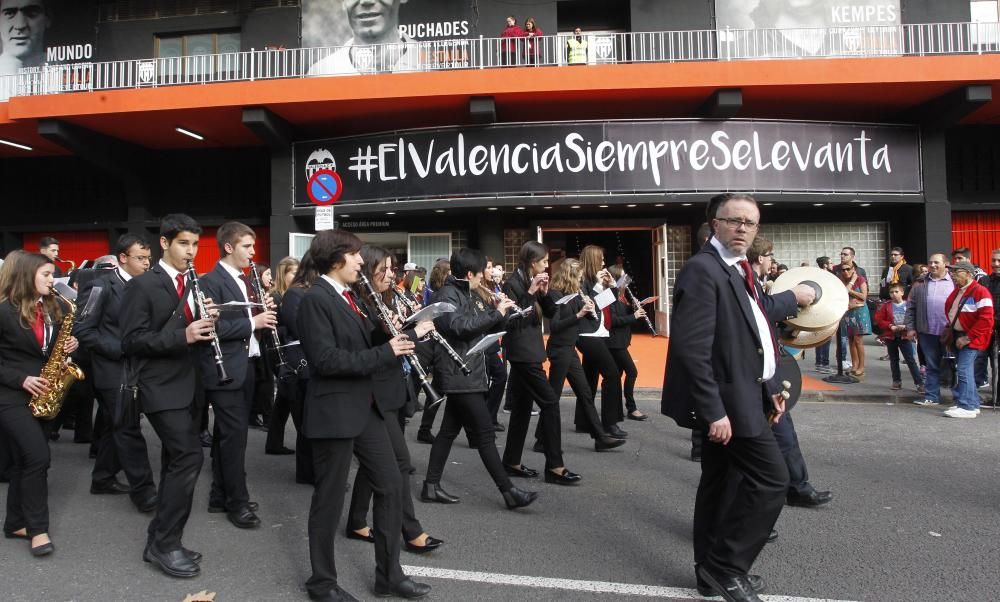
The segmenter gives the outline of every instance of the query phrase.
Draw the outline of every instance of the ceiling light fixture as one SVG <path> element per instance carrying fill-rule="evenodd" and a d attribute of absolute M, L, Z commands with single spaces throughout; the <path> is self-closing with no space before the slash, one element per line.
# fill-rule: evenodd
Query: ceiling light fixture
<path fill-rule="evenodd" d="M 601 208 L 607 208 L 610 206 L 606 204 L 603 204 L 598 206 Z"/>
<path fill-rule="evenodd" d="M 628 204 L 627 207 L 632 208 L 634 208 L 638 205 L 634 204 Z"/>
<path fill-rule="evenodd" d="M 518 206 L 514 208 L 517 210 L 524 210 L 527 208 L 523 206 Z"/>
<path fill-rule="evenodd" d="M 11 141 L 2 139 L 0 139 L 0 144 L 2 144 L 24 150 L 29 151 L 33 151 L 32 147 Z"/>
<path fill-rule="evenodd" d="M 386 215 L 394 215 L 397 213 L 393 212 L 386 212 Z"/>
<path fill-rule="evenodd" d="M 762 204 L 765 206 L 772 206 L 775 204 L 772 202 L 766 202 Z"/>
<path fill-rule="evenodd" d="M 819 207 L 824 206 L 824 203 L 813 203 L 814 208 L 815 207 Z"/>
<path fill-rule="evenodd" d="M 489 207 L 488 210 L 491 211 L 496 211 L 499 209 L 496 207 Z"/>
<path fill-rule="evenodd" d="M 692 205 L 692 203 L 682 203 L 682 207 L 683 206 L 687 207 Z"/>
<path fill-rule="evenodd" d="M 662 203 L 658 203 L 653 206 L 657 207 L 664 207 L 664 204 Z"/>
<path fill-rule="evenodd" d="M 438 213 L 443 213 L 446 211 L 443 209 L 436 209 L 435 212 Z"/>
<path fill-rule="evenodd" d="M 580 205 L 573 205 L 569 208 L 574 209 L 580 209 Z"/>
<path fill-rule="evenodd" d="M 543 209 L 549 210 L 553 208 L 552 206 L 544 206 Z"/>
<path fill-rule="evenodd" d="M 193 138 L 199 141 L 204 140 L 204 136 L 190 130 L 180 127 L 176 127 L 175 130 L 180 133 Z"/>
<path fill-rule="evenodd" d="M 859 206 L 863 207 L 867 207 L 871 205 L 871 203 L 866 202 L 864 203 L 860 203 L 860 205 Z"/>

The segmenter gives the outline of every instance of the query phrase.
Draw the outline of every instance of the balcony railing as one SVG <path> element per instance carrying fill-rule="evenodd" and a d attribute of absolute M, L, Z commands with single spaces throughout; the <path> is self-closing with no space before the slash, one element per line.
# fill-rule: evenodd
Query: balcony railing
<path fill-rule="evenodd" d="M 18 74 L 0 77 L 0 101 L 9 97 L 88 91 L 272 79 L 383 73 L 569 65 L 568 35 L 532 38 L 480 38 L 376 45 L 264 50 L 166 58 L 78 63 L 21 69 Z M 742 29 L 586 34 L 587 49 L 575 57 L 578 64 L 666 63 L 688 61 L 734 61 L 739 60 L 849 58 L 1000 53 L 1000 23 L 937 23 L 894 26 L 846 27 L 819 29 Z"/>

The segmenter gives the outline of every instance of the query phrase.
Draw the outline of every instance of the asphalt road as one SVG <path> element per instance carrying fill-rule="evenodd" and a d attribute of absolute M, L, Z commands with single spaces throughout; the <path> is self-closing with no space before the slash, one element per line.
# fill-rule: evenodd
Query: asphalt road
<path fill-rule="evenodd" d="M 835 491 L 835 502 L 818 510 L 786 508 L 778 522 L 779 540 L 766 547 L 754 569 L 766 578 L 771 599 L 798 602 L 805 598 L 882 602 L 996 600 L 1000 531 L 996 502 L 1000 480 L 1000 415 L 987 410 L 976 420 L 944 419 L 938 410 L 907 405 L 803 402 L 793 413 L 814 484 Z M 529 600 L 694 599 L 689 528 L 699 467 L 688 460 L 689 436 L 661 415 L 647 422 L 623 425 L 632 435 L 627 445 L 610 453 L 593 453 L 588 436 L 564 432 L 567 465 L 585 478 L 576 488 L 521 481 L 542 494 L 531 508 L 508 512 L 478 459 L 460 435 L 441 484 L 462 502 L 451 506 L 417 503 L 417 512 L 428 532 L 448 542 L 429 557 L 402 552 L 404 566 L 482 573 L 420 578 L 433 586 L 432 600 Z M 171 580 L 140 560 L 148 517 L 137 513 L 124 496 L 89 495 L 90 467 L 85 445 L 74 445 L 69 435 L 54 444 L 50 483 L 51 533 L 58 551 L 46 559 L 32 559 L 23 540 L 2 540 L 0 598 L 5 601 L 122 600 L 180 601 L 189 593 L 207 589 L 220 601 L 306 600 L 303 585 L 309 571 L 306 526 L 311 488 L 294 483 L 292 457 L 263 455 L 264 432 L 251 431 L 248 469 L 251 497 L 260 503 L 263 527 L 252 531 L 237 530 L 222 515 L 206 513 L 210 471 L 207 454 L 184 543 L 205 554 L 202 576 L 191 580 Z M 337 541 L 341 585 L 360 598 L 372 600 L 373 554 L 370 545 L 341 538 Z M 414 484 L 421 482 L 430 446 L 415 442 L 415 424 L 407 431 L 418 472 Z M 525 464 L 542 469 L 542 456 L 526 450 Z M 158 439 L 149 432 L 151 458 L 159 458 Z M 580 591 L 594 588 L 577 582 L 604 583 L 605 591 Z M 639 403 L 650 414 L 657 404 L 651 399 Z M 534 581 L 529 578 L 567 579 L 573 582 Z M 564 416 L 569 415 L 570 401 L 563 399 Z"/>

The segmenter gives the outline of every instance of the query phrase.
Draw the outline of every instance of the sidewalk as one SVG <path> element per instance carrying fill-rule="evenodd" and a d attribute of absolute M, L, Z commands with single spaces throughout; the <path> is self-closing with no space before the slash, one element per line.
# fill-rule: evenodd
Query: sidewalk
<path fill-rule="evenodd" d="M 878 343 L 872 335 L 866 338 L 866 375 L 863 382 L 855 384 L 834 384 L 821 380 L 829 375 L 818 373 L 814 370 L 815 360 L 814 350 L 805 350 L 805 359 L 798 361 L 803 377 L 803 388 L 800 401 L 840 401 L 894 403 L 911 403 L 921 397 L 914 386 L 904 361 L 900 365 L 903 387 L 899 392 L 890 389 L 892 382 L 888 360 L 880 361 L 880 357 L 886 354 L 884 347 Z M 639 372 L 636 394 L 646 400 L 660 399 L 669 339 L 638 334 L 634 335 L 630 350 Z M 942 391 L 943 401 L 951 401 L 950 391 Z M 990 402 L 988 390 L 983 390 L 984 405 Z M 830 350 L 831 360 L 835 355 L 835 345 Z"/>

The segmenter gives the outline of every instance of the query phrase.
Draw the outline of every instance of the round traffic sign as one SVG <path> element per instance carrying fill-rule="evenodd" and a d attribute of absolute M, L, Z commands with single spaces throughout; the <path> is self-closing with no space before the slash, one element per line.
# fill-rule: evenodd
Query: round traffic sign
<path fill-rule="evenodd" d="M 337 172 L 323 169 L 318 171 L 311 176 L 307 185 L 307 193 L 312 202 L 321 206 L 330 205 L 336 202 L 340 197 L 343 191 L 342 182 Z"/>

